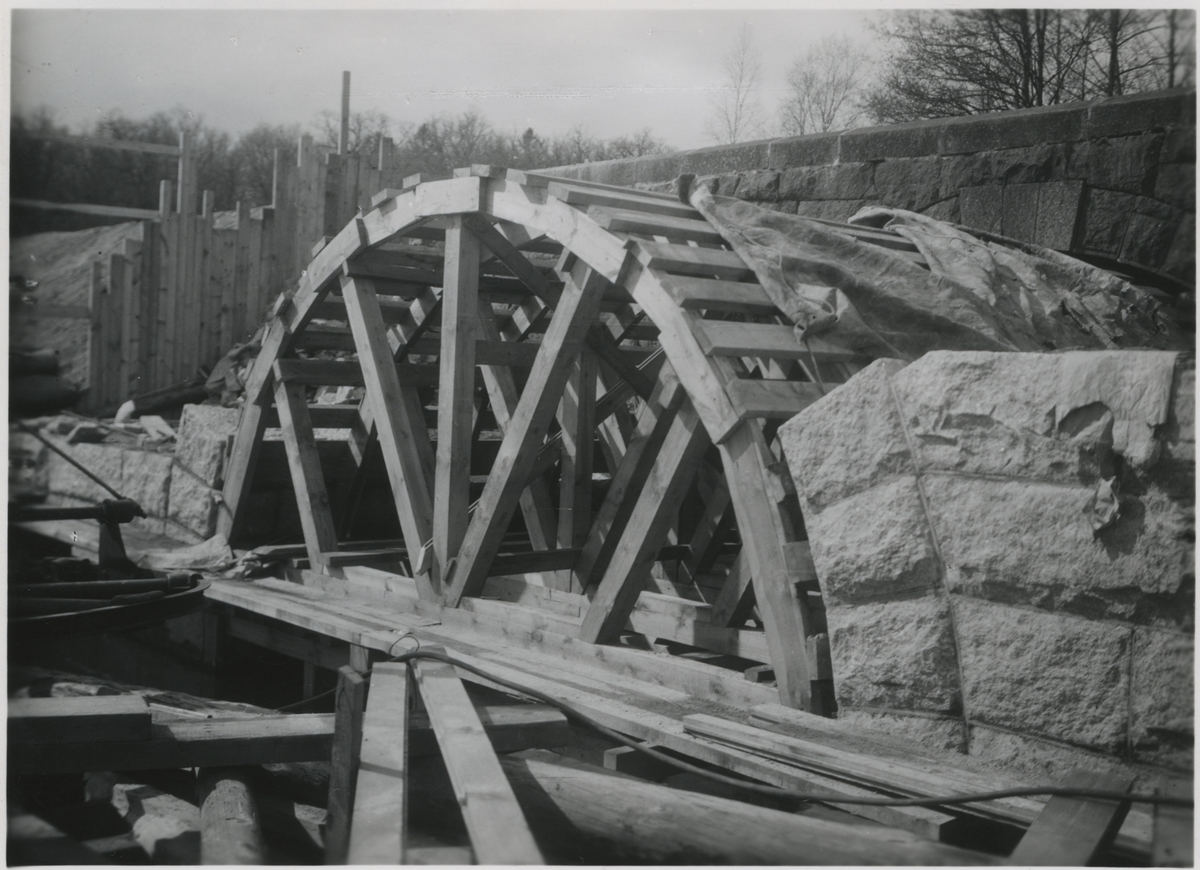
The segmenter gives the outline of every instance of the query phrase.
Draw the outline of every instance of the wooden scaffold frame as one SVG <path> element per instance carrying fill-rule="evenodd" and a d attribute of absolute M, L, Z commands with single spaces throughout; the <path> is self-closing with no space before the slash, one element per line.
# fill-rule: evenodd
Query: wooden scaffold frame
<path fill-rule="evenodd" d="M 844 349 L 814 341 L 802 346 L 751 270 L 696 211 L 673 196 L 475 165 L 448 178 L 385 191 L 316 252 L 295 293 L 277 304 L 246 388 L 246 401 L 226 473 L 221 531 L 236 545 L 265 429 L 281 427 L 312 570 L 338 577 L 346 567 L 391 558 L 408 566 L 422 599 L 453 608 L 481 595 L 490 577 L 524 575 L 548 597 L 581 602 L 580 620 L 555 628 L 589 643 L 612 643 L 626 630 L 652 575 L 677 592 L 660 567 L 670 561 L 687 580 L 724 571 L 720 584 L 686 608 L 658 612 L 659 620 L 686 621 L 692 644 L 770 663 L 783 704 L 812 710 L 811 681 L 817 677 L 809 639 L 819 631 L 817 587 L 794 491 L 774 435 L 777 425 L 820 397 L 823 385 L 843 380 L 863 361 Z M 316 447 L 313 425 L 329 425 L 329 406 L 308 406 L 307 386 L 354 384 L 366 388 L 360 406 L 335 411 L 353 432 L 352 451 L 362 472 L 373 449 L 382 454 L 405 543 L 395 549 L 362 551 L 340 541 Z M 480 495 L 472 501 L 471 456 L 489 426 L 502 435 Z M 837 225 L 863 243 L 900 243 L 892 233 Z M 305 358 L 316 348 L 355 351 L 358 361 Z M 524 531 L 519 548 L 511 548 L 510 523 L 519 513 Z"/>

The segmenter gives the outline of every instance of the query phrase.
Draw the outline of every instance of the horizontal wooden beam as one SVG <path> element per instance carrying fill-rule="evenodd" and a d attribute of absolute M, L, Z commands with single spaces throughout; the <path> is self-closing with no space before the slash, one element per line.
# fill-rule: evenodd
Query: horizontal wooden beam
<path fill-rule="evenodd" d="M 139 695 L 29 698 L 11 699 L 8 703 L 8 739 L 10 744 L 43 744 L 80 740 L 135 741 L 149 738 L 151 728 L 151 717 L 147 701 Z"/>
<path fill-rule="evenodd" d="M 128 220 L 154 220 L 160 218 L 160 211 L 153 210 L 92 204 L 72 203 L 65 203 L 19 198 L 14 198 L 9 201 L 12 206 L 49 210 L 65 211 L 98 216 L 122 218 Z"/>
<path fill-rule="evenodd" d="M 9 773 L 59 773 L 104 770 L 141 770 L 209 766 L 237 766 L 330 759 L 334 729 L 334 714 L 282 714 L 248 718 L 219 718 L 170 722 L 151 725 L 151 739 L 65 743 L 17 744 L 10 740 L 8 762 Z M 496 751 L 505 752 L 565 744 L 570 737 L 566 719 L 559 711 L 545 705 L 487 705 L 476 711 Z M 426 717 L 413 715 L 410 733 L 410 753 L 423 756 L 438 753 L 437 742 Z"/>
<path fill-rule="evenodd" d="M 365 382 L 360 364 L 356 361 L 300 359 L 279 359 L 274 362 L 274 375 L 277 381 L 301 383 L 310 386 L 363 386 Z M 436 386 L 438 382 L 438 366 L 433 364 L 416 364 L 402 363 L 396 365 L 396 371 L 401 383 L 419 386 Z"/>
<path fill-rule="evenodd" d="M 733 407 L 740 419 L 789 419 L 815 402 L 824 394 L 816 383 L 779 380 L 732 379 L 727 386 L 727 392 Z"/>

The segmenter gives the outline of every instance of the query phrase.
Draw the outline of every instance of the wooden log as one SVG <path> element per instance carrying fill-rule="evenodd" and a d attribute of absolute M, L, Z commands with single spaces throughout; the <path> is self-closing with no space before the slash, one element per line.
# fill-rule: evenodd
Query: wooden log
<path fill-rule="evenodd" d="M 378 665 L 372 675 L 372 686 L 364 719 L 359 771 L 354 798 L 347 861 L 352 864 L 400 864 L 406 861 L 407 760 L 409 701 L 409 668 L 405 664 L 385 663 Z"/>
<path fill-rule="evenodd" d="M 1003 862 L 996 857 L 940 844 L 900 830 L 846 824 L 758 807 L 738 801 L 664 787 L 538 751 L 501 762 L 530 820 L 551 820 L 560 827 L 564 818 L 574 829 L 567 836 L 583 834 L 614 840 L 646 863 L 742 864 L 747 865 L 995 865 Z M 549 823 L 538 827 L 539 834 L 556 836 Z"/>
<path fill-rule="evenodd" d="M 480 864 L 543 863 L 541 854 L 478 717 L 453 667 L 449 664 L 423 659 L 415 659 L 412 668 L 462 811 L 473 849 Z"/>
<path fill-rule="evenodd" d="M 1094 862 L 1114 840 L 1130 808 L 1129 801 L 1108 800 L 1054 795 L 1050 798 L 1042 812 L 1030 827 L 1009 858 L 1012 863 L 1029 866 L 1086 866 Z M 1069 788 L 1105 790 L 1126 793 L 1132 784 L 1132 776 L 1075 769 L 1065 778 L 1062 785 Z"/>
<path fill-rule="evenodd" d="M 325 843 L 327 864 L 343 864 L 347 862 L 351 818 L 359 763 L 366 689 L 365 682 L 355 669 L 347 665 L 340 667 L 335 700 L 335 726 L 332 750 L 327 822 Z"/>
<path fill-rule="evenodd" d="M 10 699 L 8 705 L 8 741 L 13 744 L 81 742 L 87 740 L 106 741 L 136 741 L 149 739 L 151 731 L 151 716 L 146 700 L 139 696 L 115 695 L 111 696 L 30 698 Z"/>
<path fill-rule="evenodd" d="M 200 770 L 197 780 L 197 800 L 200 810 L 200 852 L 202 864 L 265 864 L 265 849 L 255 801 L 249 785 L 248 771 L 231 768 L 209 768 Z"/>

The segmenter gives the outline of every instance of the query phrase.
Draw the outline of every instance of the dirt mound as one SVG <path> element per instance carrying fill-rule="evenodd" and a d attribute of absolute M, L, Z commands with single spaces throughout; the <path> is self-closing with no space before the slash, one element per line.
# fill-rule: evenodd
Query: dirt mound
<path fill-rule="evenodd" d="M 141 240 L 143 226 L 139 221 L 78 231 L 44 233 L 11 240 L 9 266 L 10 279 L 18 276 L 39 282 L 37 289 L 25 294 L 33 302 L 25 305 L 14 299 L 10 324 L 11 347 L 38 347 L 58 350 L 64 377 L 80 385 L 86 385 L 88 378 L 88 320 L 38 316 L 38 310 L 53 306 L 87 306 L 89 297 L 92 263 L 97 260 L 106 263 L 110 253 L 120 250 L 126 239 Z"/>

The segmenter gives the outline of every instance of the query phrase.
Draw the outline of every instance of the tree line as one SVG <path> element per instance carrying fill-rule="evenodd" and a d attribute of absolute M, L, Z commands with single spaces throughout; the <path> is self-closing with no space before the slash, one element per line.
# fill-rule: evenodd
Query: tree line
<path fill-rule="evenodd" d="M 751 31 L 744 26 L 723 60 L 725 85 L 715 94 L 708 134 L 718 142 L 729 143 L 777 134 L 800 135 L 846 129 L 870 123 L 885 124 L 1059 104 L 1195 84 L 1195 13 L 1188 9 L 945 9 L 897 12 L 882 17 L 865 40 L 841 36 L 825 37 L 795 59 L 788 72 L 785 93 L 773 117 L 757 97 L 764 78 Z"/>
<path fill-rule="evenodd" d="M 350 114 L 348 151 L 375 158 L 384 136 L 394 140 L 393 161 L 403 172 L 447 177 L 455 168 L 479 162 L 530 169 L 660 153 L 671 149 L 648 129 L 610 139 L 596 137 L 580 124 L 558 137 L 543 137 L 530 128 L 517 135 L 499 131 L 477 112 L 432 117 L 419 124 L 396 121 L 378 110 L 365 110 Z M 307 131 L 319 148 L 337 150 L 340 116 L 328 111 L 320 113 L 306 129 L 299 124 L 279 125 L 262 124 L 236 137 L 215 128 L 183 107 L 137 119 L 112 112 L 81 133 L 85 136 L 177 145 L 181 131 L 187 131 L 196 160 L 198 190 L 213 190 L 217 210 L 233 209 L 238 201 L 252 207 L 271 203 L 275 150 L 280 150 L 282 160 L 295 160 L 300 136 Z M 43 137 L 79 134 L 58 123 L 49 108 L 11 117 L 10 196 L 14 198 L 157 209 L 159 180 L 176 177 L 176 160 L 167 156 L 84 147 Z M 11 233 L 15 236 L 44 231 L 77 229 L 103 222 L 94 217 L 22 208 L 12 210 Z"/>

